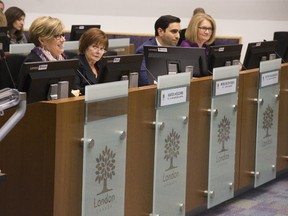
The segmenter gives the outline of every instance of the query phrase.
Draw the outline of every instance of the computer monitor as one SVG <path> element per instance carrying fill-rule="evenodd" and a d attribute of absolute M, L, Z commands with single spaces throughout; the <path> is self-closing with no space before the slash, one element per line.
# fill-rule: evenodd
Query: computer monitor
<path fill-rule="evenodd" d="M 110 53 L 113 52 L 117 53 L 117 55 L 126 55 L 130 54 L 129 46 L 130 44 L 130 38 L 113 38 L 108 40 L 109 45 L 108 50 Z"/>
<path fill-rule="evenodd" d="M 240 62 L 242 46 L 242 44 L 232 44 L 230 45 L 219 45 L 211 46 L 210 49 L 208 59 L 208 70 L 211 72 L 213 72 L 213 68 L 226 66 L 233 65 L 238 65 Z"/>
<path fill-rule="evenodd" d="M 7 35 L 8 29 L 7 27 L 0 27 L 0 50 L 3 50 L 5 52 L 9 52 L 9 46 L 10 42 L 9 39 Z"/>
<path fill-rule="evenodd" d="M 73 25 L 71 26 L 70 37 L 70 41 L 75 41 L 79 40 L 82 34 L 86 31 L 91 28 L 96 28 L 100 29 L 101 25 Z"/>
<path fill-rule="evenodd" d="M 107 53 L 105 53 L 106 56 L 111 55 L 120 55 L 129 54 L 129 47 L 130 39 L 128 38 L 118 38 L 116 39 L 108 39 L 108 43 L 109 45 Z M 65 41 L 64 44 L 64 52 L 68 59 L 73 58 L 78 54 L 79 41 Z M 10 48 L 11 50 L 11 45 Z"/>
<path fill-rule="evenodd" d="M 17 84 L 17 87 L 19 91 L 27 93 L 27 103 L 31 103 L 45 100 L 62 98 L 60 90 L 60 87 L 66 88 L 67 96 L 70 96 L 71 91 L 74 85 L 75 72 L 78 68 L 79 64 L 79 59 L 71 59 L 69 60 L 58 61 L 36 62 L 25 62 L 22 66 Z M 65 85 L 65 81 L 69 81 L 69 85 Z"/>
<path fill-rule="evenodd" d="M 186 66 L 193 66 L 193 76 L 196 77 L 208 76 L 209 74 L 207 66 L 207 59 L 206 55 L 205 48 L 183 47 L 161 46 L 144 46 L 144 52 L 146 65 L 148 73 L 147 75 L 149 84 L 153 84 L 157 80 L 158 76 L 188 71 Z"/>
<path fill-rule="evenodd" d="M 103 71 L 100 73 L 99 78 L 99 83 L 104 83 L 108 82 L 119 81 L 123 79 L 127 79 L 131 80 L 130 74 L 135 72 L 139 73 L 141 66 L 142 61 L 143 59 L 143 55 L 141 54 L 131 54 L 127 55 L 109 56 L 104 56 L 101 61 L 101 63 L 103 66 Z"/>
<path fill-rule="evenodd" d="M 29 54 L 31 51 L 35 46 L 33 43 L 24 43 L 22 44 L 10 44 L 10 54 Z M 79 41 L 65 41 L 64 44 L 64 53 L 67 54 L 68 54 L 68 56 L 66 55 L 69 59 L 70 55 L 71 57 L 75 57 L 77 55 L 78 51 Z"/>
<path fill-rule="evenodd" d="M 277 55 L 279 55 L 282 59 L 284 62 L 288 62 L 288 31 L 283 31 L 279 32 L 274 32 L 274 37 L 273 39 L 277 41 L 276 50 Z"/>
<path fill-rule="evenodd" d="M 29 54 L 31 51 L 35 46 L 33 43 L 23 43 L 21 44 L 10 44 L 10 49 L 9 53 L 12 54 Z"/>
<path fill-rule="evenodd" d="M 259 68 L 260 66 L 260 62 L 277 58 L 276 53 L 275 54 L 276 49 L 277 41 L 273 40 L 274 41 L 266 41 L 249 43 L 247 47 L 243 65 L 243 69 L 248 69 Z"/>

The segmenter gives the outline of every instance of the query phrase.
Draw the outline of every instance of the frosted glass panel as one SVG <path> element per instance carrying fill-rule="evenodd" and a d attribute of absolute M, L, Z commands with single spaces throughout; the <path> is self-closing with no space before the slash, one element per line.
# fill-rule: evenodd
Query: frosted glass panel
<path fill-rule="evenodd" d="M 93 215 L 102 216 L 112 215 L 119 216 L 124 216 L 125 184 L 126 150 L 127 113 L 128 81 L 102 84 L 87 87 L 85 98 L 86 113 L 84 130 L 83 159 L 83 183 L 82 206 L 82 216 L 89 216 Z"/>
<path fill-rule="evenodd" d="M 153 215 L 158 215 L 172 216 L 185 215 L 185 203 L 186 181 L 187 146 L 188 138 L 188 123 L 189 103 L 188 96 L 190 80 L 190 73 L 183 73 L 181 74 L 163 76 L 159 77 L 157 89 L 158 93 L 158 105 L 162 104 L 163 106 L 158 106 L 156 111 L 155 134 L 154 186 L 153 189 Z"/>
<path fill-rule="evenodd" d="M 275 178 L 276 178 L 276 169 L 277 147 L 278 114 L 279 105 L 278 101 L 279 89 L 279 72 L 281 65 L 281 59 L 271 60 L 272 61 L 261 62 L 260 67 L 259 81 L 258 102 L 257 125 L 256 145 L 255 178 L 255 182 L 254 186 L 257 187 Z"/>
<path fill-rule="evenodd" d="M 213 86 L 211 110 L 210 137 L 209 162 L 208 189 L 207 193 L 208 199 L 208 208 L 210 208 L 233 197 L 234 195 L 234 186 L 235 154 L 236 136 L 237 114 L 238 84 L 239 70 L 239 66 L 231 66 L 227 67 L 222 67 L 214 69 L 213 74 Z"/>

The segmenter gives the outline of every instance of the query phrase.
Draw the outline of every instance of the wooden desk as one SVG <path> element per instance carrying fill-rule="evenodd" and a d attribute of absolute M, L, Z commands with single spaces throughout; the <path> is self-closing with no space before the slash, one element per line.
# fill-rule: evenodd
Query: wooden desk
<path fill-rule="evenodd" d="M 0 144 L 0 165 L 2 172 L 7 173 L 6 179 L 0 182 L 0 202 L 1 216 L 81 216 L 82 172 L 82 154 L 81 139 L 84 133 L 84 97 L 79 97 L 47 102 L 41 102 L 28 105 L 26 115 L 5 138 Z M 130 89 L 128 96 L 128 116 L 125 203 L 125 216 L 138 216 L 149 215 L 152 211 L 153 183 L 154 151 L 154 141 L 155 131 L 151 123 L 155 120 L 156 85 Z M 192 212 L 198 209 L 205 209 L 207 200 L 203 193 L 208 187 L 208 172 L 210 117 L 207 111 L 211 106 L 211 76 L 192 80 L 190 91 L 189 125 L 188 146 L 186 200 L 186 212 Z M 250 100 L 257 97 L 258 75 L 258 70 L 248 70 L 240 73 L 239 84 L 236 148 L 235 179 L 235 191 L 239 193 L 250 188 L 253 184 L 253 178 L 249 175 L 249 171 L 254 170 L 255 162 L 256 118 L 257 106 Z M 281 70 L 278 139 L 278 148 L 277 171 L 287 171 L 288 163 L 281 156 L 288 154 L 288 118 L 288 98 L 286 90 L 288 86 L 288 64 L 284 64 Z M 0 117 L 0 126 L 13 114 L 13 109 L 6 111 L 4 116 Z"/>
<path fill-rule="evenodd" d="M 72 98 L 59 101 L 37 103 L 28 105 L 25 116 L 5 138 L 0 144 L 0 166 L 3 172 L 7 173 L 6 181 L 0 183 L 0 192 L 1 190 L 0 202 L 1 216 L 15 216 L 19 215 L 28 216 L 77 216 L 81 215 L 82 160 L 82 150 L 80 146 L 80 138 L 83 137 L 84 121 L 84 106 L 83 99 Z M 8 110 L 0 120 L 2 122 L 10 116 L 13 110 Z"/>
<path fill-rule="evenodd" d="M 0 173 L 0 181 L 4 180 L 6 176 L 6 174 L 4 173 Z"/>
<path fill-rule="evenodd" d="M 279 106 L 278 127 L 278 139 L 277 160 L 277 165 L 276 163 L 277 171 L 278 173 L 287 172 L 288 168 L 288 132 L 288 80 L 288 63 L 282 65 L 280 76 L 280 85 L 279 102 Z"/>

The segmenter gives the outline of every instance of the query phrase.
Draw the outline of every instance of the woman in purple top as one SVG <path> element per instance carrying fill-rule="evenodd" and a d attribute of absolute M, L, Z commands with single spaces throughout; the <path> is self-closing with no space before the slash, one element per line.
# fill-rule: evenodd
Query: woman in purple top
<path fill-rule="evenodd" d="M 185 35 L 186 40 L 183 40 L 181 44 L 179 45 L 182 47 L 202 47 L 206 49 L 206 54 L 208 57 L 210 46 L 208 45 L 212 44 L 215 39 L 216 25 L 215 21 L 214 20 L 211 16 L 204 13 L 198 13 L 192 17 L 186 30 Z"/>

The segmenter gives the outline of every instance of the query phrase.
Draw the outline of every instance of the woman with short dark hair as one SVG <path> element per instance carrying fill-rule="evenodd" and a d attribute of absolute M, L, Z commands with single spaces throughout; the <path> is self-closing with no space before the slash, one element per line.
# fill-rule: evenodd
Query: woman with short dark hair
<path fill-rule="evenodd" d="M 79 41 L 79 53 L 78 57 L 80 61 L 79 67 L 75 82 L 76 89 L 80 90 L 81 94 L 85 94 L 85 86 L 88 85 L 97 84 L 99 81 L 99 77 L 102 68 L 99 61 L 106 52 L 108 48 L 108 39 L 105 33 L 101 30 L 97 28 L 92 28 L 84 32 Z"/>

